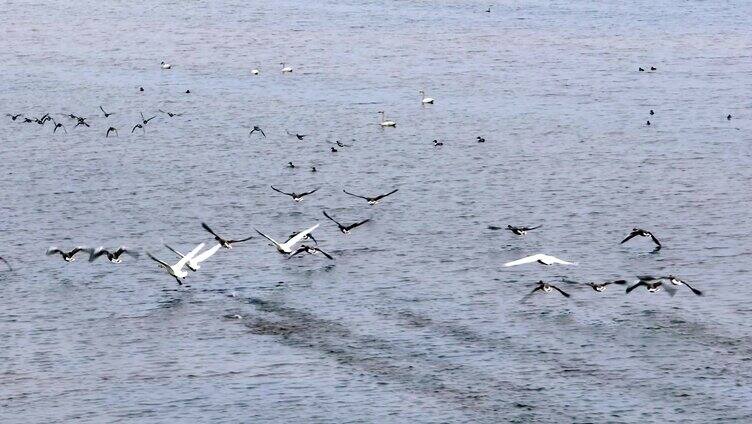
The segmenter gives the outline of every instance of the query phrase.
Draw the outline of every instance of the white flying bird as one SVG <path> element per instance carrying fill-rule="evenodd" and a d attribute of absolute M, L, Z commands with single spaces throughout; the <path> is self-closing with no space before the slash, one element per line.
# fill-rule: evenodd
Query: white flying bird
<path fill-rule="evenodd" d="M 577 265 L 577 263 L 569 262 L 560 259 L 553 256 L 542 254 L 538 254 L 530 256 L 503 264 L 503 266 L 508 267 L 526 264 L 530 263 L 537 262 L 543 265 L 561 264 L 564 265 Z"/>
<path fill-rule="evenodd" d="M 193 258 L 189 259 L 186 265 L 191 271 L 196 272 L 200 267 L 200 263 L 206 260 L 217 252 L 220 247 L 221 249 L 221 244 L 218 243 L 217 245 L 202 252 L 200 254 L 196 254 Z M 165 244 L 165 248 L 166 247 L 180 257 L 182 258 L 186 257 L 182 253 Z"/>
<path fill-rule="evenodd" d="M 153 256 L 147 251 L 147 255 L 153 260 L 158 263 L 160 267 L 165 269 L 168 273 L 170 275 L 174 277 L 179 285 L 183 285 L 181 279 L 185 278 L 189 274 L 185 271 L 183 269 L 187 262 L 194 256 L 203 248 L 205 244 L 201 243 L 189 253 L 181 258 L 175 265 L 171 265 Z"/>
<path fill-rule="evenodd" d="M 293 246 L 305 238 L 305 237 L 319 226 L 319 224 L 317 224 L 299 233 L 292 237 L 284 243 L 280 243 L 256 229 L 257 233 L 272 242 L 275 247 L 279 253 L 285 254 L 289 254 L 293 252 Z"/>

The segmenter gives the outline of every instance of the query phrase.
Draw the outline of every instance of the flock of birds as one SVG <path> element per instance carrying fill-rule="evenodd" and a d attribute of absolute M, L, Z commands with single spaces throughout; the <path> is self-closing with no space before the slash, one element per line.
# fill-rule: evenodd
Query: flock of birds
<path fill-rule="evenodd" d="M 254 236 L 237 239 L 223 238 L 205 223 L 200 224 L 212 236 L 216 244 L 208 249 L 203 242 L 184 254 L 165 243 L 166 248 L 180 258 L 175 262 L 158 258 L 147 251 L 146 255 L 178 283 L 183 286 L 183 280 L 189 275 L 188 271 L 197 272 L 200 268 L 200 264 L 212 257 L 221 249 L 231 249 L 233 245 L 251 240 Z M 313 255 L 320 254 L 330 260 L 334 260 L 333 256 L 320 248 L 312 232 L 320 226 L 318 223 L 308 228 L 291 234 L 282 243 L 255 228 L 256 233 L 268 242 L 279 253 L 289 258 L 304 254 Z M 140 253 L 122 246 L 114 250 L 78 246 L 70 250 L 64 250 L 51 246 L 45 254 L 52 256 L 59 255 L 65 262 L 73 262 L 78 254 L 88 254 L 89 263 L 105 256 L 111 263 L 121 263 L 124 255 L 137 259 Z M 627 293 L 644 286 L 649 293 L 657 293 L 665 286 L 667 292 L 673 296 L 677 286 L 685 286 L 696 295 L 702 295 L 701 291 L 674 275 L 656 277 L 643 275 L 625 289 Z M 555 265 L 578 265 L 546 254 L 536 254 L 502 264 L 507 267 L 536 263 L 546 266 Z M 43 125 L 51 121 L 54 135 L 59 129 L 67 133 L 65 125 L 56 121 L 48 112 L 37 118 L 19 114 L 6 114 L 14 121 Z M 635 227 L 621 242 L 623 244 L 636 237 L 649 238 L 655 246 L 654 253 L 662 248 L 660 241 L 652 232 Z M 541 280 L 523 300 L 536 293 L 551 293 L 555 291 L 567 298 L 571 295 L 555 285 Z M 367 219 L 346 225 L 338 221 L 324 210 L 323 216 L 336 225 L 339 231 L 345 235 L 371 221 Z M 372 196 L 363 196 L 343 190 L 345 194 L 364 200 L 370 205 L 376 205 L 383 199 L 396 193 L 398 188 L 383 194 Z M 305 192 L 285 191 L 272 186 L 270 190 L 290 197 L 295 202 L 301 202 L 304 198 L 317 192 L 318 188 Z M 584 283 L 597 292 L 604 292 L 609 285 L 628 285 L 627 279 Z M 527 227 L 509 225 L 505 228 L 489 225 L 490 230 L 508 230 L 519 237 L 542 226 Z M 69 113 L 62 114 L 76 123 L 72 128 L 90 127 L 89 118 Z M 131 133 L 139 129 L 146 133 L 146 127 L 157 115 L 147 118 L 140 112 L 140 120 L 131 129 Z M 396 122 L 387 118 L 384 111 L 379 111 L 380 116 L 379 125 L 383 127 L 396 127 Z M 436 100 L 420 89 L 421 105 L 433 105 Z M 258 132 L 263 138 L 267 135 L 259 125 L 253 125 L 249 137 Z M 287 135 L 302 141 L 307 135 L 286 131 Z M 117 128 L 109 125 L 104 136 L 108 137 L 113 133 L 118 136 Z M 293 68 L 280 62 L 282 73 L 293 73 Z M 159 112 L 170 118 L 183 115 L 159 109 Z M 162 70 L 169 70 L 173 66 L 163 61 L 160 65 Z M 113 115 L 100 106 L 100 110 L 105 119 Z M 11 264 L 0 256 L 1 261 L 12 271 Z M 435 147 L 443 146 L 443 142 L 432 140 Z M 351 146 L 337 141 L 337 147 L 342 148 Z M 486 139 L 478 135 L 476 141 L 483 144 Z M 259 69 L 252 69 L 251 74 L 260 75 Z M 564 283 L 581 283 L 563 278 Z M 294 168 L 294 164 L 290 161 L 287 167 Z M 331 152 L 337 152 L 336 147 L 331 147 Z M 313 245 L 302 242 L 312 240 Z M 657 71 L 652 65 L 649 71 Z M 311 171 L 316 173 L 316 168 L 312 167 Z M 640 66 L 639 72 L 646 70 Z M 654 111 L 650 109 L 650 115 L 654 115 Z"/>

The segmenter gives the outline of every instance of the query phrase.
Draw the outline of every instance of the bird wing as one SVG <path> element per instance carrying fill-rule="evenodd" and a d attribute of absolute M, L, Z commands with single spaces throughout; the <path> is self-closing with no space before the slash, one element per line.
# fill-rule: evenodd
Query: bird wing
<path fill-rule="evenodd" d="M 2 257 L 0 257 L 0 261 L 2 261 L 8 267 L 9 271 L 12 271 L 13 269 L 9 262 L 5 259 Z"/>
<path fill-rule="evenodd" d="M 146 252 L 147 256 L 165 268 L 170 268 L 170 265 L 158 259 L 148 252 Z"/>
<path fill-rule="evenodd" d="M 548 284 L 550 285 L 549 286 L 557 291 L 565 297 L 570 297 L 570 295 L 559 288 L 553 285 Z"/>
<path fill-rule="evenodd" d="M 623 240 L 622 240 L 620 244 L 622 244 L 628 241 L 636 236 L 637 234 L 636 232 L 632 232 Z"/>
<path fill-rule="evenodd" d="M 82 246 L 77 246 L 69 253 L 71 257 L 78 253 L 87 249 Z"/>
<path fill-rule="evenodd" d="M 340 223 L 327 214 L 326 210 L 322 211 L 323 215 L 330 220 L 337 224 L 338 226 L 343 227 Z"/>
<path fill-rule="evenodd" d="M 388 193 L 380 195 L 375 197 L 374 200 L 379 200 L 388 196 L 398 191 L 398 189 L 394 189 L 394 190 Z"/>
<path fill-rule="evenodd" d="M 521 265 L 538 261 L 543 255 L 538 254 L 526 257 L 514 261 L 508 262 L 503 264 L 504 267 L 509 267 L 514 266 Z"/>
<path fill-rule="evenodd" d="M 264 137 L 266 137 L 265 134 L 263 130 L 259 128 L 259 130 Z"/>
<path fill-rule="evenodd" d="M 488 226 L 487 229 L 496 231 L 497 230 L 501 230 L 502 228 L 503 227 L 493 226 Z"/>
<path fill-rule="evenodd" d="M 254 236 L 249 236 L 249 237 L 237 240 L 227 240 L 227 242 L 231 244 L 234 243 L 238 243 L 247 241 L 252 239 L 253 237 Z"/>
<path fill-rule="evenodd" d="M 637 283 L 627 288 L 626 291 L 627 294 L 634 290 L 636 288 L 643 285 L 647 286 L 647 284 L 646 282 L 641 280 Z"/>
<path fill-rule="evenodd" d="M 274 245 L 278 247 L 281 246 L 280 243 L 279 243 L 272 238 L 265 234 L 254 228 L 255 231 L 262 236 L 273 243 Z M 289 243 L 289 240 L 288 241 Z"/>
<path fill-rule="evenodd" d="M 284 243 L 284 247 L 285 246 L 289 249 L 300 241 L 308 234 L 317 228 L 320 224 L 317 223 L 317 224 L 297 234 Z"/>
<path fill-rule="evenodd" d="M 360 222 L 352 224 L 346 227 L 344 228 L 349 231 L 370 221 L 370 219 L 367 219 Z"/>
<path fill-rule="evenodd" d="M 284 192 L 278 189 L 273 186 L 270 186 L 273 190 L 282 194 L 284 194 L 293 197 L 293 194 Z"/>
<path fill-rule="evenodd" d="M 346 194 L 363 199 L 368 200 L 368 198 L 363 196 L 358 195 L 351 193 L 350 193 L 343 189 L 343 192 Z"/>
<path fill-rule="evenodd" d="M 695 295 L 701 296 L 704 294 L 699 290 L 694 288 L 687 283 L 683 281 L 683 284 L 687 286 Z"/>
<path fill-rule="evenodd" d="M 183 257 L 175 264 L 175 268 L 179 270 L 183 268 L 188 261 L 189 261 L 204 247 L 205 243 L 200 243 L 200 244 L 196 246 L 193 250 Z"/>
<path fill-rule="evenodd" d="M 101 247 L 97 249 L 87 249 L 90 255 L 89 260 L 89 262 L 92 262 L 103 255 L 110 254 L 110 252 L 105 249 Z"/>
<path fill-rule="evenodd" d="M 132 129 L 132 133 L 136 130 L 134 129 L 141 127 L 141 125 L 140 124 L 136 124 Z"/>
<path fill-rule="evenodd" d="M 660 247 L 662 246 L 659 240 L 651 233 L 649 233 L 652 240 L 658 247 Z"/>
<path fill-rule="evenodd" d="M 216 253 L 217 251 L 221 246 L 220 244 L 217 244 L 211 248 L 208 249 L 196 256 L 193 260 L 194 263 L 200 263 L 204 261 Z"/>
<path fill-rule="evenodd" d="M 63 252 L 63 251 L 55 247 L 51 247 L 46 251 L 46 255 L 62 254 Z"/>
<path fill-rule="evenodd" d="M 299 194 L 299 197 L 301 197 L 312 194 L 319 190 L 319 188 L 317 188 L 311 191 L 307 192 L 306 192 Z"/>
<path fill-rule="evenodd" d="M 174 249 L 170 246 L 166 244 L 164 246 L 171 251 L 177 255 L 181 258 L 182 258 L 186 255 L 184 255 L 180 252 Z"/>
<path fill-rule="evenodd" d="M 572 265 L 576 265 L 576 263 L 565 261 L 555 257 L 553 256 L 540 254 L 538 259 L 540 259 L 546 262 L 549 262 L 553 264 Z"/>
<path fill-rule="evenodd" d="M 118 249 L 114 254 L 115 256 L 119 256 L 123 254 L 126 254 L 132 257 L 136 258 L 140 255 L 138 254 L 140 253 L 129 250 L 126 247 L 122 246 L 118 248 Z"/>
<path fill-rule="evenodd" d="M 606 283 L 609 284 L 614 284 L 623 285 L 629 283 L 625 280 L 616 280 Z"/>
<path fill-rule="evenodd" d="M 330 255 L 324 251 L 318 248 L 313 248 L 317 251 L 321 253 L 326 257 L 331 260 L 335 259 Z"/>
<path fill-rule="evenodd" d="M 292 258 L 292 257 L 297 255 L 303 252 L 305 252 L 305 249 L 303 248 L 298 248 L 298 249 L 288 255 L 288 259 Z"/>
<path fill-rule="evenodd" d="M 156 115 L 151 117 L 150 118 L 145 120 L 145 123 L 149 124 L 148 123 L 148 122 L 157 117 L 156 116 Z"/>
<path fill-rule="evenodd" d="M 537 225 L 539 226 L 529 227 L 523 227 L 522 230 L 527 231 L 529 231 L 537 229 L 543 226 L 541 225 Z"/>
<path fill-rule="evenodd" d="M 214 236 L 219 239 L 223 239 L 215 233 L 206 223 L 202 222 L 201 224 L 204 229 Z"/>

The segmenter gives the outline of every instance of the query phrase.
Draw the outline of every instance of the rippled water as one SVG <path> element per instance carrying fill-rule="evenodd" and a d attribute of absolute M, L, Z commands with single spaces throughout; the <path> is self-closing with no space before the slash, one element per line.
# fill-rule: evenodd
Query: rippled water
<path fill-rule="evenodd" d="M 0 274 L 0 421 L 12 423 L 51 422 L 752 422 L 752 309 L 748 297 L 752 248 L 750 139 L 750 2 L 617 1 L 498 2 L 485 14 L 486 4 L 466 2 L 292 2 L 10 2 L 0 16 L 1 112 L 68 113 L 90 116 L 91 128 L 79 128 L 59 114 L 69 133 L 52 135 L 52 127 L 1 120 L 0 253 L 17 268 Z M 67 264 L 43 254 L 49 245 L 129 246 L 170 259 L 163 241 L 185 250 L 208 238 L 199 222 L 205 221 L 230 238 L 251 235 L 256 227 L 279 238 L 320 221 L 319 246 L 337 256 L 331 263 L 315 255 L 286 260 L 257 238 L 216 254 L 180 288 L 148 260 Z M 551 295 L 520 302 L 537 280 L 629 278 L 649 274 L 677 273 L 706 293 L 700 298 L 683 289 L 674 296 L 608 289 L 604 294 L 562 283 L 572 299 Z M 540 251 L 581 263 L 576 268 L 502 267 L 501 263 Z M 618 244 L 633 226 L 652 229 L 666 246 L 655 255 L 645 239 Z M 370 217 L 373 221 L 344 237 L 320 213 L 324 208 L 346 223 Z M 485 229 L 487 225 L 544 225 L 524 238 Z M 271 183 L 287 191 L 322 188 L 298 205 L 268 189 Z M 372 208 L 341 189 L 372 195 L 398 187 L 400 191 Z M 129 128 L 159 108 L 185 114 L 154 119 L 144 135 Z M 382 130 L 377 126 L 379 109 L 398 122 L 396 128 Z M 436 105 L 420 107 L 420 88 L 436 99 Z M 253 124 L 261 126 L 269 137 L 247 136 Z M 103 138 L 109 125 L 119 128 L 119 138 Z M 334 139 L 354 145 L 330 153 Z M 291 75 L 279 73 L 282 60 L 296 69 Z M 309 135 L 300 143 L 285 130 Z M 161 59 L 173 64 L 172 71 L 159 70 Z M 657 72 L 637 72 L 637 66 L 658 68 Z M 116 115 L 103 119 L 99 105 Z"/>

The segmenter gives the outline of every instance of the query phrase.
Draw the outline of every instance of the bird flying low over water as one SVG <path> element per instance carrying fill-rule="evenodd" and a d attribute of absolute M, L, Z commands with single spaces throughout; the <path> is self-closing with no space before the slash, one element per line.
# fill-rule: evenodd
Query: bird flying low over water
<path fill-rule="evenodd" d="M 638 276 L 639 281 L 635 284 L 631 286 L 627 287 L 626 292 L 627 294 L 640 286 L 644 286 L 648 292 L 653 293 L 659 292 L 662 288 L 666 288 L 666 292 L 673 296 L 677 290 L 668 286 L 664 285 L 662 281 L 663 277 L 644 276 Z"/>
<path fill-rule="evenodd" d="M 206 260 L 217 252 L 222 245 L 218 243 L 214 246 L 202 252 L 198 253 L 187 261 L 186 265 L 191 271 L 196 272 L 200 267 L 200 263 Z M 165 247 L 170 250 L 181 258 L 185 258 L 185 255 L 169 246 L 165 244 Z"/>
<path fill-rule="evenodd" d="M 182 113 L 178 113 L 168 112 L 161 109 L 158 109 L 158 111 L 162 113 L 167 115 L 171 118 L 177 116 L 182 116 Z"/>
<path fill-rule="evenodd" d="M 555 290 L 565 297 L 569 299 L 570 295 L 554 285 L 540 281 L 538 282 L 536 287 L 527 295 L 522 299 L 525 300 L 537 292 L 541 292 L 547 294 Z"/>
<path fill-rule="evenodd" d="M 589 286 L 596 292 L 601 292 L 605 291 L 606 287 L 612 284 L 622 285 L 627 284 L 627 280 L 610 280 L 612 281 L 599 282 L 599 283 L 595 282 L 591 282 L 585 283 Z M 567 283 L 580 284 L 580 282 L 566 279 L 561 280 Z"/>
<path fill-rule="evenodd" d="M 623 240 L 619 243 L 622 244 L 628 241 L 637 236 L 644 237 L 650 237 L 656 246 L 655 251 L 660 250 L 662 246 L 659 240 L 649 231 L 637 228 L 633 228 L 629 235 Z"/>
<path fill-rule="evenodd" d="M 537 262 L 543 265 L 561 264 L 564 265 L 578 265 L 575 263 L 562 260 L 553 256 L 542 254 L 536 254 L 521 259 L 509 262 L 503 264 L 503 266 L 508 267 L 520 265 Z"/>
<path fill-rule="evenodd" d="M 297 133 L 292 133 L 288 130 L 286 130 L 286 133 L 291 136 L 295 136 L 297 139 L 302 141 L 307 135 L 305 135 Z"/>
<path fill-rule="evenodd" d="M 341 232 L 344 234 L 349 234 L 351 230 L 366 223 L 370 221 L 370 219 L 366 219 L 360 222 L 354 223 L 350 225 L 343 225 L 328 215 L 326 211 L 322 211 L 324 216 L 336 224 Z"/>
<path fill-rule="evenodd" d="M 351 193 L 343 189 L 343 192 L 346 194 L 363 199 L 367 201 L 369 205 L 374 205 L 378 204 L 380 200 L 397 192 L 398 190 L 399 189 L 394 189 L 394 190 L 388 193 L 372 197 L 362 196 Z"/>
<path fill-rule="evenodd" d="M 310 233 L 317 228 L 321 224 L 317 224 L 309 228 L 298 233 L 292 237 L 288 239 L 285 243 L 279 243 L 269 236 L 263 233 L 256 229 L 255 230 L 258 234 L 262 236 L 271 242 L 278 252 L 282 254 L 289 254 L 293 252 L 292 247 L 293 249 L 294 245 L 301 241 Z"/>
<path fill-rule="evenodd" d="M 320 249 L 321 248 L 306 245 L 302 245 L 297 250 L 289 254 L 288 259 L 293 257 L 301 253 L 307 253 L 311 255 L 315 255 L 317 253 L 321 253 L 330 260 L 334 259 L 332 256 Z"/>
<path fill-rule="evenodd" d="M 685 286 L 691 290 L 694 294 L 698 296 L 702 296 L 703 294 L 701 291 L 694 288 L 684 281 L 673 275 L 670 275 L 666 277 L 663 277 L 668 280 L 672 285 L 679 286 Z"/>
<path fill-rule="evenodd" d="M 108 138 L 111 132 L 114 132 L 115 134 L 115 136 L 119 136 L 117 129 L 114 127 L 109 127 L 107 130 L 106 134 L 106 138 Z"/>
<path fill-rule="evenodd" d="M 201 224 L 204 229 L 214 236 L 214 238 L 222 247 L 227 249 L 231 249 L 233 243 L 237 243 L 244 242 L 253 238 L 253 236 L 242 239 L 237 240 L 225 239 L 216 234 L 207 224 L 202 222 Z"/>
<path fill-rule="evenodd" d="M 101 247 L 95 250 L 93 249 L 88 249 L 90 254 L 89 262 L 92 262 L 103 255 L 106 256 L 109 261 L 113 263 L 122 263 L 121 255 L 125 254 L 138 259 L 139 253 L 131 251 L 122 246 L 116 250 L 111 252 Z"/>
<path fill-rule="evenodd" d="M 75 255 L 80 252 L 86 250 L 86 248 L 82 246 L 78 246 L 73 249 L 67 252 L 64 251 L 55 247 L 51 247 L 47 250 L 46 255 L 51 256 L 51 255 L 60 254 L 63 259 L 67 262 L 71 262 L 75 261 Z"/>
<path fill-rule="evenodd" d="M 521 236 L 525 235 L 527 232 L 536 229 L 540 228 L 542 225 L 535 226 L 533 227 L 518 227 L 510 225 L 507 225 L 506 229 L 512 232 L 513 234 Z"/>
<path fill-rule="evenodd" d="M 104 110 L 102 106 L 99 107 L 100 109 L 103 113 L 105 118 L 107 118 L 112 115 L 113 115 L 113 113 L 109 113 Z"/>
<path fill-rule="evenodd" d="M 318 188 L 308 192 L 298 193 L 294 193 L 296 192 L 289 193 L 282 191 L 278 189 L 273 186 L 270 186 L 273 190 L 282 194 L 284 194 L 291 197 L 295 202 L 301 202 L 303 197 L 314 193 L 319 190 L 318 189 Z"/>
<path fill-rule="evenodd" d="M 261 133 L 261 134 L 264 138 L 266 137 L 264 132 L 259 126 L 255 126 L 255 124 L 249 134 L 249 136 L 253 134 L 253 133 L 257 131 Z"/>
<path fill-rule="evenodd" d="M 194 256 L 204 247 L 204 243 L 201 243 L 190 252 L 179 260 L 175 265 L 171 265 L 155 257 L 147 251 L 147 256 L 159 264 L 160 267 L 166 270 L 168 274 L 175 278 L 179 286 L 182 285 L 182 279 L 188 276 L 188 272 L 183 270 L 187 262 Z"/>

